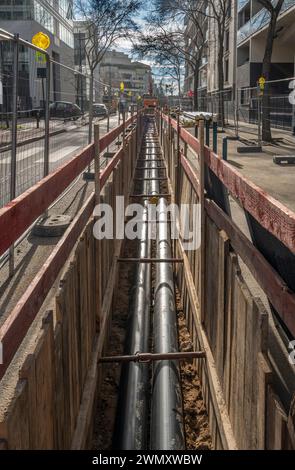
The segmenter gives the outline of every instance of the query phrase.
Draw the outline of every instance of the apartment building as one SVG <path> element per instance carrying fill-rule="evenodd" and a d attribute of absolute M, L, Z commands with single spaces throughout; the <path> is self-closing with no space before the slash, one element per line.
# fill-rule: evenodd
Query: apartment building
<path fill-rule="evenodd" d="M 270 16 L 268 11 L 256 0 L 238 0 L 238 7 L 237 38 L 237 87 L 239 91 L 238 95 L 239 105 L 244 115 L 251 120 L 251 101 L 253 94 L 252 88 L 257 86 L 257 82 L 262 72 L 262 64 L 265 48 L 267 30 Z M 288 99 L 289 89 L 289 81 L 284 79 L 294 76 L 294 69 L 295 47 L 294 39 L 295 25 L 295 0 L 285 0 L 279 17 L 277 23 L 276 35 L 273 48 L 272 61 L 270 73 L 270 80 L 274 82 L 270 85 L 271 104 L 270 102 L 272 123 L 286 127 L 291 126 L 293 111 Z"/>
<path fill-rule="evenodd" d="M 100 78 L 104 83 L 109 84 L 114 88 L 119 89 L 122 82 L 124 83 L 125 92 L 127 95 L 131 93 L 133 97 L 141 96 L 145 93 L 152 93 L 152 74 L 150 66 L 140 62 L 131 60 L 128 55 L 122 52 L 114 51 L 108 51 L 100 65 Z"/>
<path fill-rule="evenodd" d="M 255 96 L 257 83 L 262 71 L 262 63 L 265 49 L 267 29 L 270 15 L 258 0 L 239 0 L 228 2 L 228 15 L 226 21 L 226 31 L 224 41 L 224 56 L 223 60 L 224 72 L 224 87 L 223 96 L 225 103 L 225 108 L 232 116 L 234 106 L 239 106 L 242 117 L 246 120 L 251 120 L 257 111 L 257 100 Z M 293 111 L 288 99 L 289 83 L 286 78 L 294 76 L 294 66 L 295 46 L 294 42 L 295 22 L 295 0 L 285 0 L 277 24 L 277 28 L 273 51 L 270 78 L 273 82 L 270 87 L 272 114 L 272 121 L 284 126 L 290 124 Z M 208 17 L 204 22 L 204 31 L 206 31 L 206 45 L 199 71 L 198 84 L 198 93 L 200 105 L 205 109 L 210 110 L 216 99 L 218 100 L 218 68 L 217 64 L 218 40 L 216 21 L 210 13 L 209 2 L 204 2 L 206 5 Z M 194 90 L 194 77 L 188 64 L 186 64 L 184 91 Z M 194 26 L 190 21 L 186 21 L 187 46 L 190 47 L 190 40 L 195 32 Z"/>
<path fill-rule="evenodd" d="M 17 33 L 24 39 L 31 42 L 34 35 L 40 31 L 46 33 L 50 39 L 50 45 L 48 51 L 54 60 L 70 67 L 74 67 L 73 7 L 73 0 L 0 0 L 0 28 L 13 33 Z M 44 61 L 33 51 L 21 45 L 19 53 L 19 109 L 28 109 L 42 106 L 44 98 L 44 84 L 40 78 L 45 67 Z M 75 85 L 68 71 L 57 64 L 53 64 L 51 71 L 51 101 L 63 100 L 70 101 L 75 101 Z M 12 80 L 10 80 L 12 71 L 12 50 L 11 43 L 0 41 L 1 79 L 7 98 L 6 106 L 8 111 L 11 103 L 9 97 L 11 93 L 10 88 Z"/>

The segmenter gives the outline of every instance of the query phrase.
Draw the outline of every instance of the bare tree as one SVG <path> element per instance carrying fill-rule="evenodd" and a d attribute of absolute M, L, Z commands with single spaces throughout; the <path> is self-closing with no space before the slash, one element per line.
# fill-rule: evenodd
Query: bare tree
<path fill-rule="evenodd" d="M 165 61 L 169 61 L 174 64 L 177 62 L 189 64 L 194 74 L 194 108 L 198 109 L 198 99 L 199 69 L 203 53 L 205 38 L 205 34 L 203 26 L 203 19 L 197 9 L 195 8 L 196 0 L 155 0 L 153 12 L 147 19 L 148 29 L 148 33 L 141 36 L 137 49 L 144 51 L 146 48 L 150 50 L 154 49 L 154 53 L 158 52 L 161 56 L 161 51 L 165 50 Z M 185 29 L 185 22 L 191 21 L 193 34 L 188 39 Z"/>
<path fill-rule="evenodd" d="M 270 19 L 267 34 L 265 49 L 262 65 L 262 76 L 268 81 L 270 77 L 271 61 L 274 41 L 276 36 L 276 32 L 277 20 L 283 6 L 284 0 L 278 0 L 275 5 L 271 0 L 258 0 L 261 5 L 267 9 L 270 14 Z M 270 88 L 268 83 L 266 83 L 265 88 L 262 99 L 262 140 L 269 142 L 272 140 L 271 128 L 270 113 L 270 95 L 269 90 Z"/>
<path fill-rule="evenodd" d="M 224 64 L 225 38 L 227 21 L 230 16 L 231 2 L 230 0 L 203 0 L 205 1 L 199 0 L 196 4 L 204 3 L 207 7 L 200 12 L 212 21 L 212 25 L 215 29 L 217 37 L 217 69 L 218 91 L 219 95 L 218 106 L 218 110 L 220 125 L 223 126 L 224 124 Z M 197 4 L 196 8 L 200 8 Z"/>
<path fill-rule="evenodd" d="M 84 22 L 85 35 L 84 48 L 85 55 L 90 75 L 89 108 L 89 142 L 92 141 L 93 103 L 93 96 L 94 74 L 95 70 L 104 57 L 105 54 L 119 39 L 128 37 L 138 29 L 133 17 L 140 7 L 140 0 L 77 0 L 76 6 L 76 10 L 79 16 Z"/>
<path fill-rule="evenodd" d="M 184 65 L 184 61 L 183 57 L 175 47 L 170 37 L 169 39 L 165 33 L 165 32 L 152 35 L 141 35 L 139 43 L 134 45 L 133 52 L 141 58 L 150 58 L 153 62 L 155 66 L 160 66 L 162 69 L 162 75 L 168 76 L 177 83 L 178 95 L 180 101 L 181 89 L 182 68 Z"/>

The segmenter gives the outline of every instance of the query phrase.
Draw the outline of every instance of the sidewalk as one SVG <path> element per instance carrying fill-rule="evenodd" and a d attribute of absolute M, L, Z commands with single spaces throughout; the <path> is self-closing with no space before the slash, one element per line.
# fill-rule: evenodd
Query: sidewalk
<path fill-rule="evenodd" d="M 277 129 L 273 129 L 273 137 L 279 140 L 272 144 L 262 145 L 262 152 L 252 153 L 238 153 L 237 147 L 248 147 L 243 141 L 243 139 L 252 140 L 255 145 L 254 135 L 245 131 L 240 133 L 241 140 L 228 140 L 227 162 L 237 169 L 240 173 L 287 207 L 295 212 L 295 195 L 294 191 L 295 171 L 295 165 L 290 164 L 278 165 L 273 162 L 273 157 L 277 155 L 295 155 L 295 137 L 290 132 Z M 235 134 L 234 128 L 225 128 L 224 133 L 218 133 L 218 144 L 217 153 L 222 158 L 222 150 L 223 138 L 228 137 L 233 137 Z M 212 147 L 212 130 L 210 130 L 210 147 Z M 194 128 L 186 129 L 194 136 Z M 189 158 L 194 160 L 192 153 Z"/>
<path fill-rule="evenodd" d="M 276 129 L 273 132 L 273 137 L 281 140 L 272 144 L 262 145 L 262 153 L 246 153 L 240 154 L 237 150 L 238 147 L 247 147 L 243 142 L 228 140 L 228 154 L 227 161 L 241 172 L 241 174 L 248 178 L 276 199 L 287 206 L 291 210 L 295 211 L 295 196 L 294 192 L 295 170 L 295 165 L 290 164 L 284 165 L 278 165 L 273 162 L 273 157 L 277 155 L 295 155 L 295 137 L 289 132 Z M 233 129 L 228 129 L 223 133 L 218 135 L 218 154 L 222 156 L 222 141 L 224 137 L 233 135 Z M 239 135 L 244 138 L 249 138 L 250 134 L 244 132 Z"/>

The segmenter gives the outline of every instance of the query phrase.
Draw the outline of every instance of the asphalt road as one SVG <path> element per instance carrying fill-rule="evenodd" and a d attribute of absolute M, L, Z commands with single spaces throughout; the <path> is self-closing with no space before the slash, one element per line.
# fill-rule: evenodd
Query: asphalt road
<path fill-rule="evenodd" d="M 37 141 L 17 148 L 17 165 L 16 196 L 21 194 L 37 182 L 43 177 L 44 155 L 44 138 Z M 88 144 L 88 126 L 70 122 L 65 124 L 65 132 L 50 137 L 50 148 L 49 171 L 53 170 L 70 159 L 78 152 Z M 3 207 L 10 199 L 10 183 L 11 151 L 0 153 L 0 207 Z M 100 125 L 102 134 L 105 134 L 107 130 L 107 119 L 98 121 Z M 110 128 L 116 127 L 118 123 L 118 116 L 110 116 Z"/>

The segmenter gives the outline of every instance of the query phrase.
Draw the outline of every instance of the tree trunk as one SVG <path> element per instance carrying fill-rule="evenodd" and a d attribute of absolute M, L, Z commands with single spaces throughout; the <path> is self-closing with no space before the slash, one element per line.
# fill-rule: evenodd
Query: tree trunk
<path fill-rule="evenodd" d="M 223 63 L 224 49 L 223 45 L 224 39 L 223 35 L 221 34 L 219 38 L 218 55 L 218 106 L 219 124 L 223 129 L 224 125 L 224 74 Z"/>
<path fill-rule="evenodd" d="M 94 70 L 91 70 L 90 73 L 90 80 L 89 99 L 89 121 L 88 140 L 89 145 L 92 141 L 92 137 L 93 117 L 93 94 L 94 74 Z"/>
<path fill-rule="evenodd" d="M 179 105 L 179 111 L 181 108 L 181 78 L 179 77 L 177 81 L 178 83 L 178 89 Z"/>
<path fill-rule="evenodd" d="M 273 11 L 272 12 L 267 34 L 266 46 L 262 66 L 262 76 L 268 81 L 270 77 L 271 60 L 272 56 L 273 46 L 277 20 L 279 12 Z M 272 138 L 271 132 L 271 128 L 270 97 L 270 88 L 268 83 L 266 83 L 262 98 L 262 140 L 267 142 L 271 142 Z"/>

